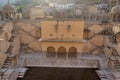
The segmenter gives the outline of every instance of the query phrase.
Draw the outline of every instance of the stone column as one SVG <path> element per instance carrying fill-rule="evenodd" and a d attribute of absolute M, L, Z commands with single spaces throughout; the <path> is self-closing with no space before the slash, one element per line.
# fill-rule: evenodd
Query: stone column
<path fill-rule="evenodd" d="M 66 54 L 66 59 L 68 59 L 68 51 Z"/>
<path fill-rule="evenodd" d="M 55 53 L 55 57 L 57 60 L 57 50 Z"/>

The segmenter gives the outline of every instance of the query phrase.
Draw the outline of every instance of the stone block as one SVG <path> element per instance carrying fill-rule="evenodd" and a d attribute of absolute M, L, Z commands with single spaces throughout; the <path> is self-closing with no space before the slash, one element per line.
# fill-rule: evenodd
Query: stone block
<path fill-rule="evenodd" d="M 40 28 L 40 22 L 34 22 L 32 23 L 35 27 Z"/>
<path fill-rule="evenodd" d="M 96 48 L 95 46 L 88 42 L 89 43 L 84 43 L 83 50 L 84 53 L 88 53 L 92 50 Z"/>
<path fill-rule="evenodd" d="M 90 40 L 89 41 L 95 45 L 101 47 L 103 46 L 105 41 L 105 37 L 101 35 L 98 35 L 94 37 Z"/>
<path fill-rule="evenodd" d="M 40 32 L 41 34 L 40 30 L 33 30 L 30 34 L 35 37 L 38 38 L 39 36 L 39 39 L 41 35 Z"/>
<path fill-rule="evenodd" d="M 40 42 L 36 41 L 32 42 L 30 45 L 29 43 L 29 47 L 36 51 L 41 51 L 41 47 Z"/>
<path fill-rule="evenodd" d="M 21 34 L 27 34 L 22 30 L 21 29 L 17 30 L 18 33 Z"/>
<path fill-rule="evenodd" d="M 105 46 L 104 51 L 106 56 L 111 56 L 112 50 L 106 47 Z"/>
<path fill-rule="evenodd" d="M 88 40 L 92 38 L 95 34 L 88 29 L 89 30 L 85 29 L 87 30 L 84 30 L 84 36 L 83 34 L 85 40 L 86 38 Z"/>
<path fill-rule="evenodd" d="M 20 27 L 23 29 L 27 32 L 31 32 L 31 31 L 36 29 L 35 26 L 34 26 L 31 24 L 25 23 L 27 24 L 24 24 Z"/>
<path fill-rule="evenodd" d="M 97 49 L 93 51 L 92 54 L 94 55 L 98 55 L 99 53 L 99 49 Z"/>
<path fill-rule="evenodd" d="M 29 35 L 25 34 L 21 34 L 20 36 L 21 40 L 22 43 L 27 44 L 32 42 L 36 40 L 35 39 Z"/>
<path fill-rule="evenodd" d="M 93 26 L 89 27 L 89 30 L 94 33 L 98 33 L 104 30 L 104 28 L 102 26 L 98 25 L 91 25 Z"/>

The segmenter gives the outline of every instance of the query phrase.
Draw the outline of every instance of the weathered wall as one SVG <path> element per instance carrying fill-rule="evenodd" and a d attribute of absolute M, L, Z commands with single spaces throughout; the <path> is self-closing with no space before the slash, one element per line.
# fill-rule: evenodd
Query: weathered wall
<path fill-rule="evenodd" d="M 9 40 L 10 39 L 12 35 L 11 32 L 13 29 L 12 23 L 7 23 L 3 25 L 2 33 L 0 35 L 1 41 L 0 46 L 1 44 L 1 53 L 6 53 L 6 52 L 10 45 Z"/>
<path fill-rule="evenodd" d="M 18 22 L 14 24 L 17 26 L 17 31 L 20 36 L 21 48 L 23 51 L 24 52 L 31 52 L 38 51 L 40 52 L 42 48 L 41 47 L 41 42 L 37 41 L 41 38 L 42 35 L 42 40 L 67 40 L 79 40 L 83 39 L 83 35 L 84 35 L 84 39 L 88 42 L 86 43 L 84 43 L 83 50 L 82 48 L 84 54 L 85 53 L 97 55 L 100 54 L 105 54 L 109 56 L 112 54 L 112 49 L 108 47 L 111 47 L 112 44 L 111 43 L 115 41 L 114 38 L 112 28 L 115 25 L 110 23 L 106 25 L 107 24 L 98 23 L 86 22 L 84 28 L 84 30 L 82 30 L 83 28 L 83 24 L 79 24 L 79 22 L 69 21 L 59 21 L 57 24 L 57 21 L 43 21 L 40 23 L 40 21 L 27 21 L 25 22 Z M 113 46 L 118 52 L 120 52 L 118 48 L 120 46 L 116 45 L 115 47 Z M 117 36 L 117 40 L 119 43 L 119 36 Z M 49 44 L 44 42 L 42 43 L 50 45 L 54 43 Z M 40 24 L 44 27 L 41 28 Z M 60 27 L 55 27 L 57 25 Z M 46 48 L 48 47 L 46 46 L 43 47 Z M 68 25 L 72 25 L 68 27 Z M 46 49 L 43 49 L 43 50 L 44 51 Z M 56 46 L 56 41 L 55 44 Z M 71 45 L 73 46 L 72 43 Z M 65 43 L 64 45 L 66 45 Z M 44 33 L 46 34 L 43 34 Z M 81 48 L 80 49 L 81 51 Z"/>
<path fill-rule="evenodd" d="M 83 38 L 83 33 L 84 21 L 80 21 L 72 20 L 68 21 L 60 20 L 56 21 L 58 20 L 54 21 L 56 20 L 51 21 L 47 20 L 49 21 L 42 21 L 41 24 L 41 33 L 42 39 L 46 40 L 47 39 L 56 39 L 71 40 L 82 40 Z"/>
<path fill-rule="evenodd" d="M 82 53 L 82 43 L 81 43 L 83 39 L 83 33 L 84 21 L 76 20 L 66 20 L 68 21 L 62 20 L 43 20 L 41 23 L 41 38 L 43 42 L 42 43 L 42 51 L 47 51 L 47 48 L 50 46 L 54 47 L 56 50 L 57 52 L 57 49 L 61 47 L 65 47 L 67 50 L 68 51 L 70 47 L 74 47 L 77 48 L 77 52 L 80 53 Z M 50 42 L 51 41 L 53 42 Z"/>
<path fill-rule="evenodd" d="M 1 29 L 0 36 L 0 63 L 4 66 L 7 61 L 6 61 L 8 56 L 10 56 L 14 54 L 16 56 L 20 53 L 19 49 L 20 51 L 20 41 L 19 34 L 17 34 L 15 29 L 13 23 L 7 22 L 9 23 L 5 23 L 0 26 L 4 28 Z M 10 63 L 10 60 L 9 61 Z"/>
<path fill-rule="evenodd" d="M 12 54 L 17 55 L 20 53 L 20 39 L 19 35 L 17 35 L 12 44 L 14 46 L 12 50 Z"/>
<path fill-rule="evenodd" d="M 0 66 L 3 65 L 4 61 L 6 60 L 7 56 L 5 53 L 0 53 Z"/>
<path fill-rule="evenodd" d="M 16 30 L 17 32 L 20 36 L 19 35 L 21 47 L 21 52 L 26 52 L 24 53 L 31 52 L 36 52 L 34 51 L 40 52 L 41 50 L 41 46 L 39 41 L 37 40 L 39 40 L 41 36 L 40 32 L 41 34 L 40 29 L 40 22 L 34 21 L 30 21 L 32 22 L 16 22 L 14 25 L 18 28 Z"/>
<path fill-rule="evenodd" d="M 103 54 L 110 55 L 111 54 L 110 51 L 111 53 L 110 48 L 109 50 L 106 46 L 110 44 L 111 43 L 109 37 L 112 36 L 112 30 L 111 29 L 113 25 L 109 24 L 105 25 L 100 23 L 91 23 L 93 22 L 86 24 L 84 31 L 84 38 L 87 42 L 88 43 L 84 43 L 83 50 L 84 53 L 92 54 L 96 55 Z"/>
<path fill-rule="evenodd" d="M 9 39 L 10 39 L 12 35 L 11 32 L 13 29 L 12 23 L 5 23 L 0 26 L 4 28 L 1 29 L 0 36 L 0 65 L 3 65 L 4 62 L 7 58 L 7 54 L 6 53 L 10 45 Z"/>

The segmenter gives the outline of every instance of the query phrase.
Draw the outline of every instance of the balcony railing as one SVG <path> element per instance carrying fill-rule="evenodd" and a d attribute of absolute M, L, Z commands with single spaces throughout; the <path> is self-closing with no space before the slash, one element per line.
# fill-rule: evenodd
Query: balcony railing
<path fill-rule="evenodd" d="M 65 39 L 40 39 L 37 41 L 46 42 L 78 42 L 85 43 L 86 41 L 85 40 L 73 39 L 75 40 Z"/>

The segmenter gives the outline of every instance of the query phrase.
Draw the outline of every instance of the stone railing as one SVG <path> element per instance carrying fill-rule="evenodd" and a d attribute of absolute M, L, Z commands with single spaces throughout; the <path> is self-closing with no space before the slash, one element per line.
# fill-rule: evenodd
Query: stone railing
<path fill-rule="evenodd" d="M 99 65 L 97 64 L 99 64 L 98 60 L 91 59 L 93 60 L 89 59 L 58 59 L 46 58 L 40 59 L 42 58 L 27 58 L 26 57 L 25 62 L 26 67 L 65 67 L 80 68 L 98 68 Z"/>

